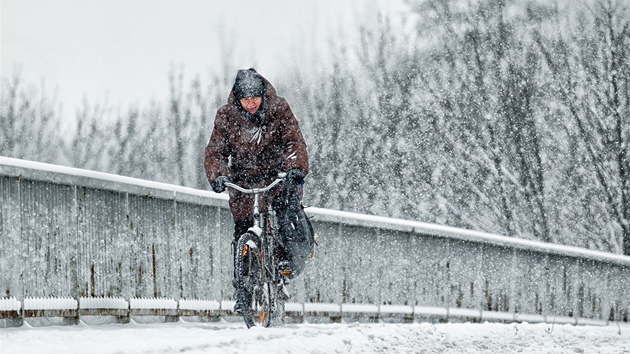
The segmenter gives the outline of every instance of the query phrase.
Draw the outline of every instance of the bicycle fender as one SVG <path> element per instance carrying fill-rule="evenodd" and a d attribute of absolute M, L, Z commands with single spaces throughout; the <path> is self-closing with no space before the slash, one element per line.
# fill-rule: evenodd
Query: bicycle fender
<path fill-rule="evenodd" d="M 246 244 L 249 248 L 253 249 L 257 249 L 258 247 L 256 243 L 252 240 L 248 240 Z"/>
<path fill-rule="evenodd" d="M 252 232 L 254 234 L 259 237 L 262 235 L 262 229 L 258 226 L 253 226 L 248 229 L 248 232 Z"/>

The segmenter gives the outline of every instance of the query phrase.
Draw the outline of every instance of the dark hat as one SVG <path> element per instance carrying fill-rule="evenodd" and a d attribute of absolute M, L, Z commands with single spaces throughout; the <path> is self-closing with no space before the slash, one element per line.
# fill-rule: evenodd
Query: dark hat
<path fill-rule="evenodd" d="M 248 69 L 244 69 L 238 70 L 235 81 L 234 86 L 234 92 L 237 100 L 247 97 L 262 97 L 264 93 L 265 89 L 264 84 L 260 75 L 252 68 Z"/>

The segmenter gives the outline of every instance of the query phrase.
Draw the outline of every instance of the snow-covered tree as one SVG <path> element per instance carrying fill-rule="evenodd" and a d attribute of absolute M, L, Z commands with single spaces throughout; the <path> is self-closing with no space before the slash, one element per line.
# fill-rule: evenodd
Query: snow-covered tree
<path fill-rule="evenodd" d="M 17 158 L 54 163 L 63 163 L 63 155 L 61 149 L 62 138 L 61 110 L 56 95 L 48 97 L 44 83 L 38 88 L 23 82 L 19 73 L 10 79 L 3 80 L 0 105 L 0 155 Z"/>
<path fill-rule="evenodd" d="M 572 194 L 581 207 L 575 211 L 580 218 L 576 224 L 582 236 L 579 245 L 617 252 L 630 255 L 630 138 L 630 7 L 626 1 L 601 0 L 590 4 L 583 4 L 574 11 L 567 10 L 563 17 L 559 17 L 551 37 L 538 32 L 537 43 L 553 82 L 551 87 L 556 95 L 548 104 L 564 117 L 563 123 L 566 136 L 570 141 L 569 149 L 565 153 L 570 162 L 566 167 L 567 177 Z"/>

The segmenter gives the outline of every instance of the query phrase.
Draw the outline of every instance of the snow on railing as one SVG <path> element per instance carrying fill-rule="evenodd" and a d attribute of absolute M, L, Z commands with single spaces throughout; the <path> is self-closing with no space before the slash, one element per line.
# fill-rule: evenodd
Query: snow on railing
<path fill-rule="evenodd" d="M 405 305 L 380 305 L 379 308 L 379 313 L 386 314 L 397 314 L 412 315 L 415 309 L 411 306 Z"/>
<path fill-rule="evenodd" d="M 1 298 L 0 301 L 0 311 L 14 311 L 19 312 L 21 309 L 21 302 L 15 298 L 13 297 L 9 297 L 11 298 Z"/>
<path fill-rule="evenodd" d="M 159 310 L 174 310 L 178 308 L 178 304 L 174 299 L 170 298 L 130 298 L 130 308 L 133 309 Z"/>
<path fill-rule="evenodd" d="M 413 308 L 414 314 L 421 314 L 425 316 L 436 317 L 448 317 L 449 312 L 447 307 L 443 307 L 423 306 L 414 306 Z"/>
<path fill-rule="evenodd" d="M 300 303 L 297 303 L 292 302 L 288 303 L 285 303 L 285 312 L 293 313 L 297 313 L 302 314 L 304 311 L 304 304 Z"/>
<path fill-rule="evenodd" d="M 419 321 L 464 321 L 481 322 L 485 321 L 545 323 L 580 325 L 608 325 L 609 321 L 595 319 L 571 317 L 551 314 L 529 314 L 461 308 L 403 305 L 386 305 L 337 303 L 296 303 L 290 302 L 285 304 L 285 311 L 289 317 L 300 320 L 303 316 L 328 317 L 334 321 L 362 318 L 372 321 L 391 321 L 392 317 L 396 321 L 410 322 Z M 190 316 L 192 312 L 211 314 L 210 312 L 217 316 L 234 315 L 232 311 L 234 301 L 218 301 L 202 299 L 181 299 L 177 301 L 171 298 L 133 298 L 128 302 L 122 297 L 80 297 L 79 301 L 69 297 L 25 298 L 22 303 L 15 297 L 0 299 L 0 312 L 31 312 L 24 317 L 37 316 L 60 316 L 56 311 L 62 311 L 61 316 L 66 316 L 76 310 L 79 303 L 82 310 L 108 309 L 113 310 L 133 310 L 131 316 L 158 315 L 176 318 L 180 316 Z M 95 315 L 107 314 L 96 311 Z M 128 312 L 121 316 L 130 316 Z"/>
<path fill-rule="evenodd" d="M 345 303 L 341 305 L 341 312 L 344 313 L 378 313 L 379 309 L 378 305 L 366 304 L 347 304 Z"/>
<path fill-rule="evenodd" d="M 218 301 L 210 300 L 195 300 L 179 299 L 179 310 L 204 311 L 217 311 L 221 309 L 221 305 Z"/>
<path fill-rule="evenodd" d="M 24 299 L 24 310 L 76 310 L 78 307 L 78 303 L 76 299 L 69 297 L 58 297 L 38 298 L 34 298 L 28 297 Z"/>
<path fill-rule="evenodd" d="M 545 322 L 544 317 L 539 315 L 530 315 L 530 321 L 523 319 L 517 319 L 519 314 L 510 312 L 490 311 L 481 311 L 481 321 L 492 321 L 515 322 Z"/>
<path fill-rule="evenodd" d="M 81 309 L 119 309 L 124 310 L 128 308 L 129 306 L 128 302 L 123 298 L 119 297 L 79 297 L 79 305 Z"/>
<path fill-rule="evenodd" d="M 305 312 L 316 313 L 320 312 L 323 313 L 341 313 L 341 305 L 339 304 L 321 303 L 305 303 L 304 306 L 304 310 Z"/>
<path fill-rule="evenodd" d="M 473 318 L 477 319 L 481 318 L 482 312 L 482 311 L 478 309 L 458 308 L 448 308 L 448 316 L 451 317 L 456 317 Z"/>
<path fill-rule="evenodd" d="M 233 309 L 235 305 L 235 301 L 229 300 L 222 300 L 220 304 L 220 307 L 221 311 L 226 312 L 231 312 Z"/>
<path fill-rule="evenodd" d="M 541 323 L 546 321 L 546 319 L 544 315 L 536 314 L 514 314 L 512 313 L 514 320 L 520 322 Z M 490 311 L 484 311 L 482 315 L 482 317 L 488 315 Z"/>

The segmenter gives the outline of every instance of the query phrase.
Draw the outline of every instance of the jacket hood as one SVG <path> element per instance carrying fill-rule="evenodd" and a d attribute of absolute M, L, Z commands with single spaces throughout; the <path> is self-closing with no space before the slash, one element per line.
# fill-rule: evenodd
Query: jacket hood
<path fill-rule="evenodd" d="M 268 80 L 258 73 L 257 73 L 255 69 L 251 68 L 248 70 L 252 71 L 258 75 L 264 84 L 265 89 L 263 98 L 267 99 L 268 102 L 270 102 L 278 96 L 275 89 L 271 83 Z M 237 87 L 233 86 L 228 97 L 228 105 L 240 105 L 239 101 L 236 94 L 236 88 Z"/>
<path fill-rule="evenodd" d="M 252 68 L 248 69 L 244 69 L 238 70 L 234 84 L 233 89 L 237 100 L 248 97 L 263 97 L 265 88 L 265 85 L 260 75 Z"/>
<path fill-rule="evenodd" d="M 267 124 L 270 118 L 267 111 L 273 102 L 277 101 L 277 96 L 276 91 L 269 81 L 259 74 L 252 68 L 245 70 L 239 70 L 236 81 L 228 97 L 228 106 L 233 107 L 237 110 L 242 118 L 247 121 L 258 126 Z M 264 93 L 262 96 L 262 103 L 257 113 L 251 114 L 244 110 L 239 101 L 238 96 L 242 87 L 237 87 L 239 77 L 244 71 L 249 75 L 252 73 L 256 75 L 262 81 L 264 88 Z"/>

